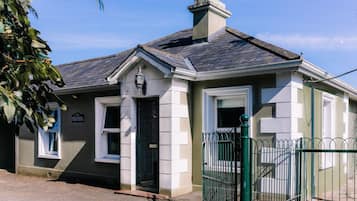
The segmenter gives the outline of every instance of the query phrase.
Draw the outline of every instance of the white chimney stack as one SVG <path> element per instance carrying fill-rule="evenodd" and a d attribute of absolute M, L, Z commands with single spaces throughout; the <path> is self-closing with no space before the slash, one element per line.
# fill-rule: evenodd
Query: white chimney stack
<path fill-rule="evenodd" d="M 225 28 L 226 26 L 226 19 L 232 15 L 226 8 L 225 4 L 219 0 L 196 0 L 193 6 L 189 6 L 189 10 L 193 13 L 194 17 L 193 29 L 193 33 L 192 40 L 200 40 L 209 41 L 211 36 L 215 33 Z"/>

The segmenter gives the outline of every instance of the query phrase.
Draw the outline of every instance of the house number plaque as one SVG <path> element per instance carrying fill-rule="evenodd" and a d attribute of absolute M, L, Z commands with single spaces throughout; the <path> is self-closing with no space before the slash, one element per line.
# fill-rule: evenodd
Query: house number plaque
<path fill-rule="evenodd" d="M 72 123 L 81 123 L 85 122 L 85 115 L 78 112 L 73 114 L 72 113 L 72 117 L 71 120 L 72 118 Z"/>

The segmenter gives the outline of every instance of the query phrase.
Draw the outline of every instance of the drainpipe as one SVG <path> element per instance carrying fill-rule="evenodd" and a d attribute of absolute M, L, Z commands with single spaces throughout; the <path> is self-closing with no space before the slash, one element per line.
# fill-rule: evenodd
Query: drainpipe
<path fill-rule="evenodd" d="M 314 103 L 315 98 L 314 89 L 313 83 L 310 83 L 311 93 L 311 149 L 314 149 L 315 143 L 314 144 L 315 136 L 315 121 L 314 123 L 315 117 L 315 101 Z M 311 153 L 311 197 L 312 199 L 315 195 L 315 180 L 314 175 L 315 177 L 314 171 L 315 167 L 314 166 L 315 159 L 314 161 L 314 155 L 315 154 Z"/>

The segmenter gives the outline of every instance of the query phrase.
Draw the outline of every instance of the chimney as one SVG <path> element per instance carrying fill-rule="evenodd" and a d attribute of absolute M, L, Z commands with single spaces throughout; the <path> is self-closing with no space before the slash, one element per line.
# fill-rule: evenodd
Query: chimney
<path fill-rule="evenodd" d="M 203 41 L 209 41 L 211 36 L 217 32 L 225 28 L 226 26 L 226 19 L 232 15 L 226 8 L 225 4 L 218 0 L 195 0 L 195 3 L 187 8 L 194 14 L 194 21 L 193 34 L 192 39 L 198 41 L 196 40 Z"/>

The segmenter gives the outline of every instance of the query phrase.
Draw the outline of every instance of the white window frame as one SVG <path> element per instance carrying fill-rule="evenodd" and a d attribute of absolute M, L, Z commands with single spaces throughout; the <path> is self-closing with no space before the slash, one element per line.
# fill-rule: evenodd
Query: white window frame
<path fill-rule="evenodd" d="M 106 97 L 96 97 L 95 100 L 95 157 L 94 162 L 109 163 L 118 164 L 120 161 L 120 155 L 118 155 L 108 154 L 108 137 L 106 133 L 119 133 L 120 136 L 120 128 L 111 128 L 105 129 L 104 127 L 106 111 L 106 107 L 115 106 L 120 106 L 121 102 L 121 100 L 120 96 L 110 96 Z"/>
<path fill-rule="evenodd" d="M 237 86 L 235 87 L 230 87 L 214 88 L 204 89 L 203 92 L 202 99 L 203 103 L 202 108 L 202 133 L 211 133 L 217 131 L 217 99 L 234 98 L 244 96 L 245 100 L 245 112 L 249 117 L 248 124 L 250 125 L 248 131 L 251 138 L 253 131 L 252 129 L 253 109 L 252 86 Z M 217 153 L 212 153 L 213 149 L 208 149 L 212 151 L 208 154 L 207 151 L 204 151 L 208 161 L 209 167 L 204 167 L 207 169 L 213 169 L 218 170 L 224 172 L 228 172 L 232 170 L 224 167 L 229 167 L 228 163 L 232 163 L 232 161 L 222 161 L 218 160 L 218 147 L 216 150 Z M 240 162 L 238 162 L 238 166 L 240 166 Z"/>
<path fill-rule="evenodd" d="M 58 130 L 56 131 L 57 135 L 57 152 L 50 152 L 48 151 L 49 141 L 48 132 L 52 130 L 50 129 L 47 131 L 43 130 L 42 128 L 38 128 L 38 158 L 47 159 L 53 159 L 57 160 L 61 159 L 61 143 L 62 139 L 61 128 L 61 110 L 57 103 L 50 103 L 48 104 L 51 110 L 57 110 L 58 117 Z"/>
<path fill-rule="evenodd" d="M 335 115 L 336 113 L 336 103 L 335 96 L 331 94 L 324 92 L 322 93 L 321 108 L 321 138 L 322 136 L 321 147 L 323 149 L 333 149 L 335 148 L 335 144 L 333 140 L 335 138 L 336 134 L 336 129 L 335 125 L 336 119 Z M 332 168 L 335 164 L 335 154 L 333 153 L 321 153 L 320 156 L 321 157 L 320 164 L 320 169 L 325 169 Z M 330 108 L 330 128 L 329 126 L 331 136 L 324 136 L 325 123 L 324 104 L 325 102 L 329 102 Z"/>

